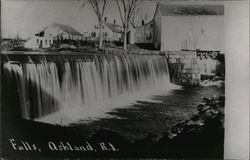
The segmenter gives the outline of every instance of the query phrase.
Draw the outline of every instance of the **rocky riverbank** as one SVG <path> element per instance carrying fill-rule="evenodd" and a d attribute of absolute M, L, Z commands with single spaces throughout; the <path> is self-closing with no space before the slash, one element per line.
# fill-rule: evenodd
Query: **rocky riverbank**
<path fill-rule="evenodd" d="M 136 143 L 144 143 L 144 145 L 151 144 L 155 144 L 155 148 L 158 148 L 158 150 L 171 156 L 181 158 L 181 157 L 190 158 L 223 158 L 224 130 L 224 113 L 225 97 L 213 97 L 211 98 L 204 98 L 204 103 L 197 106 L 197 112 L 189 119 L 179 123 L 172 127 L 170 131 L 162 134 L 163 135 L 148 135 L 145 139 L 136 141 Z"/>
<path fill-rule="evenodd" d="M 173 139 L 177 138 L 183 135 L 201 134 L 205 132 L 210 132 L 209 128 L 207 127 L 213 126 L 217 129 L 222 131 L 224 127 L 224 101 L 225 101 L 224 97 L 214 97 L 210 98 L 204 98 L 204 104 L 201 104 L 197 106 L 197 113 L 191 117 L 191 118 L 186 121 L 179 123 L 171 129 L 167 136 L 168 138 Z"/>

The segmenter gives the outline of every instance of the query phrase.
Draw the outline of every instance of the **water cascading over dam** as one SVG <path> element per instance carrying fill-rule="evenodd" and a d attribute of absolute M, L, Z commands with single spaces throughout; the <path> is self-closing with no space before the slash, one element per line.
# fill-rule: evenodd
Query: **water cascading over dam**
<path fill-rule="evenodd" d="M 165 57 L 157 55 L 83 55 L 79 56 L 69 55 L 68 56 L 62 55 L 5 55 L 3 58 L 3 66 L 5 78 L 9 77 L 9 79 L 17 83 L 19 98 L 21 109 L 22 118 L 31 119 L 39 118 L 66 108 L 74 108 L 74 106 L 78 106 L 83 107 L 98 102 L 102 103 L 103 101 L 121 96 L 121 95 L 149 89 L 159 84 L 166 88 L 169 81 L 169 74 L 167 61 Z"/>

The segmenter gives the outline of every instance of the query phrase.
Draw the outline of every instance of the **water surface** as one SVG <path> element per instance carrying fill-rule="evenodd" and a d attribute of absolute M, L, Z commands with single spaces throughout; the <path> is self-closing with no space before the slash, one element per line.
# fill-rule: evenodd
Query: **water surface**
<path fill-rule="evenodd" d="M 165 132 L 168 132 L 171 127 L 182 121 L 184 121 L 191 117 L 196 111 L 197 107 L 196 106 L 202 103 L 204 103 L 203 99 L 204 97 L 219 96 L 224 96 L 224 88 L 213 86 L 209 87 L 182 87 L 177 89 L 173 89 L 165 94 L 157 95 L 150 97 L 155 101 L 150 101 L 149 99 L 145 101 L 138 101 L 135 103 L 126 107 L 114 109 L 106 114 L 106 116 L 95 120 L 91 119 L 86 119 L 79 122 L 71 125 L 76 126 L 81 126 L 87 130 L 89 135 L 94 133 L 100 129 L 109 129 L 118 132 L 122 135 L 128 138 L 142 138 L 149 134 L 155 134 L 160 135 Z"/>

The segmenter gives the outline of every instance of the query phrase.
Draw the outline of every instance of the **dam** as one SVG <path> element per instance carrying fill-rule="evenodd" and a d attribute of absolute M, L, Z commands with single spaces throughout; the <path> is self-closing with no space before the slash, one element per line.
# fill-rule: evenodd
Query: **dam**
<path fill-rule="evenodd" d="M 46 52 L 36 53 L 29 52 L 25 53 L 19 52 L 14 53 L 2 54 L 2 70 L 5 86 L 10 86 L 13 90 L 3 89 L 3 93 L 10 92 L 8 95 L 18 100 L 17 105 L 20 110 L 20 118 L 53 124 L 68 125 L 79 122 L 78 121 L 91 118 L 96 119 L 109 116 L 107 113 L 113 110 L 124 107 L 134 106 L 139 102 L 155 101 L 151 98 L 155 96 L 164 95 L 162 99 L 156 101 L 164 101 L 155 105 L 163 103 L 165 105 L 175 106 L 175 109 L 181 109 L 177 107 L 179 106 L 199 103 L 201 101 L 193 102 L 194 97 L 210 96 L 217 93 L 221 94 L 222 89 L 214 88 L 210 90 L 206 88 L 197 89 L 193 87 L 194 91 L 187 100 L 185 92 L 190 92 L 190 88 L 184 90 L 182 94 L 186 102 L 180 101 L 179 94 L 175 95 L 176 90 L 182 90 L 181 86 L 174 84 L 194 84 L 195 87 L 200 80 L 200 73 L 205 70 L 210 72 L 214 70 L 209 66 L 211 59 L 200 60 L 193 55 L 183 54 L 178 54 L 178 58 L 176 54 L 164 55 L 148 55 L 126 54 L 87 54 L 71 53 L 67 54 L 55 53 L 44 53 Z M 195 68 L 190 68 L 188 73 L 186 69 L 190 65 L 189 60 L 192 62 L 190 67 L 195 66 Z M 199 90 L 205 93 L 199 93 Z M 166 98 L 171 101 L 165 101 Z M 13 92 L 17 94 L 13 96 Z M 188 55 L 188 58 L 183 57 Z"/>
<path fill-rule="evenodd" d="M 27 119 L 36 119 L 64 109 L 87 106 L 99 102 L 100 105 L 103 102 L 120 96 L 126 94 L 131 94 L 135 92 L 147 90 L 151 89 L 160 84 L 161 87 L 167 88 L 171 86 L 170 81 L 167 60 L 164 56 L 154 55 L 119 55 L 115 54 L 111 55 L 27 55 L 9 54 L 3 56 L 3 61 L 4 77 L 11 81 L 17 82 L 22 118 Z"/>

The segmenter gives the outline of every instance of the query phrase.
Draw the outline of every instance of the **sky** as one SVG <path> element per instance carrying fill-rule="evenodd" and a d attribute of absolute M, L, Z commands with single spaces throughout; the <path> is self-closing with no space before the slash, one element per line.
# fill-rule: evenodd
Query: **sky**
<path fill-rule="evenodd" d="M 73 26 L 77 30 L 82 33 L 85 32 L 90 32 L 94 25 L 97 24 L 97 19 L 95 14 L 93 10 L 89 4 L 85 5 L 82 9 L 80 0 L 73 0 L 69 1 L 63 0 L 39 0 L 35 1 L 31 0 L 2 0 L 1 9 L 1 30 L 3 38 L 14 38 L 18 33 L 21 38 L 27 38 L 31 36 L 40 31 L 47 26 L 53 23 L 59 23 Z M 107 6 L 104 14 L 108 21 L 113 22 L 114 19 L 116 19 L 117 24 L 121 24 L 120 16 L 118 10 L 115 0 L 111 0 L 107 2 Z M 147 21 L 150 21 L 153 17 L 155 11 L 156 3 L 151 1 L 143 1 L 140 7 L 141 11 L 141 15 L 147 14 L 148 16 Z"/>

